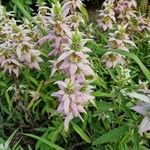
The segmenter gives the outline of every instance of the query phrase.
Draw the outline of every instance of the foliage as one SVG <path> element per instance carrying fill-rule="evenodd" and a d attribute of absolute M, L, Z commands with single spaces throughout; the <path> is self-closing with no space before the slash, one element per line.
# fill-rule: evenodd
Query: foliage
<path fill-rule="evenodd" d="M 150 135 L 149 131 L 150 119 L 150 92 L 149 88 L 150 80 L 150 27 L 148 23 L 148 18 L 140 16 L 140 12 L 135 11 L 135 3 L 130 3 L 123 15 L 120 12 L 120 6 L 126 8 L 125 1 L 120 0 L 121 5 L 106 0 L 99 15 L 98 22 L 89 23 L 88 13 L 83 4 L 80 0 L 75 3 L 71 3 L 65 0 L 61 3 L 54 1 L 13 0 L 6 2 L 2 0 L 2 4 L 7 6 L 7 10 L 14 10 L 13 14 L 8 11 L 1 5 L 0 16 L 0 106 L 0 150 L 47 150 L 51 149 L 62 150 L 74 150 L 78 149 L 82 150 L 126 150 L 130 149 L 137 150 L 146 150 L 150 149 Z M 140 7 L 148 7 L 141 2 Z M 30 9 L 37 4 L 39 4 L 34 9 Z M 107 15 L 109 16 L 108 20 L 104 20 Z M 139 17 L 142 21 L 140 23 Z"/>

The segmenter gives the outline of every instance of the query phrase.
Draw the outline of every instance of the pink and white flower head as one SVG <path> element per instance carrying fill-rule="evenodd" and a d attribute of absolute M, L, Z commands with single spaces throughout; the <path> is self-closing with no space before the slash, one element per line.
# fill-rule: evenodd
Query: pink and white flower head
<path fill-rule="evenodd" d="M 70 15 L 67 17 L 66 18 L 67 21 L 70 26 L 70 28 L 74 30 L 79 28 L 80 24 L 83 24 L 85 22 L 82 15 L 80 14 L 82 13 L 76 12 L 74 14 Z"/>
<path fill-rule="evenodd" d="M 138 24 L 138 28 L 140 31 L 147 30 L 149 33 L 150 31 L 150 18 L 146 17 L 148 18 L 144 18 L 143 16 L 141 16 L 137 18 Z"/>
<path fill-rule="evenodd" d="M 94 75 L 94 71 L 92 70 L 90 66 L 90 62 L 88 60 L 88 54 L 86 53 L 90 52 L 90 49 L 84 46 L 87 41 L 85 38 L 83 41 L 82 37 L 82 33 L 78 32 L 80 31 L 76 31 L 72 33 L 72 35 L 69 40 L 68 43 L 64 44 L 64 53 L 60 55 L 57 61 L 58 64 L 60 64 L 59 69 L 60 70 L 61 70 L 66 74 L 69 76 L 73 76 L 78 74 L 84 74 L 85 76 L 89 76 Z M 54 68 L 53 68 L 53 69 L 57 70 Z"/>
<path fill-rule="evenodd" d="M 94 31 L 92 22 L 91 24 L 84 23 L 83 25 L 84 31 L 83 32 L 85 37 L 89 39 L 94 39 L 95 35 L 94 37 Z"/>
<path fill-rule="evenodd" d="M 125 57 L 119 54 L 117 54 L 113 52 L 106 52 L 103 57 L 102 60 L 102 61 L 105 65 L 107 68 L 111 68 L 111 67 L 115 68 L 117 64 L 118 65 L 122 65 L 125 64 Z"/>
<path fill-rule="evenodd" d="M 117 30 L 113 33 L 109 33 L 109 43 L 108 41 L 109 45 L 109 48 L 112 49 L 119 49 L 123 50 L 128 51 L 128 49 L 127 45 L 130 45 L 136 47 L 136 46 L 132 40 L 130 40 L 130 38 L 128 34 L 126 33 L 126 29 L 128 25 L 129 24 L 124 24 L 126 25 L 119 25 L 117 26 Z"/>
<path fill-rule="evenodd" d="M 70 33 L 70 28 L 68 27 L 66 17 L 69 11 L 70 10 L 66 9 L 64 10 L 61 6 L 61 5 L 57 0 L 56 3 L 52 5 L 49 21 L 51 25 L 52 30 L 48 33 L 48 35 L 40 39 L 38 43 L 41 45 L 47 41 L 49 40 L 54 42 L 53 44 L 53 48 L 54 48 L 50 54 L 48 55 L 57 55 L 62 53 L 61 44 L 65 42 L 66 42 L 67 38 L 68 39 L 66 35 L 69 35 Z"/>
<path fill-rule="evenodd" d="M 57 0 L 55 4 L 52 4 L 51 12 L 50 16 L 51 14 L 51 16 L 50 20 L 49 20 L 52 26 L 52 29 L 55 34 L 61 36 L 63 36 L 70 31 L 69 27 L 67 25 L 66 19 L 65 21 L 67 14 L 68 16 L 69 11 L 68 9 L 64 9 L 62 8 L 60 3 L 59 3 Z"/>
<path fill-rule="evenodd" d="M 25 25 L 21 24 L 19 25 L 18 26 L 16 22 L 12 17 L 7 23 L 7 24 L 2 25 L 2 29 L 3 29 L 0 35 L 0 41 L 1 45 L 0 50 L 0 61 L 1 67 L 5 70 L 3 71 L 7 71 L 11 74 L 15 74 L 18 77 L 19 74 L 21 69 L 24 67 L 34 68 L 39 70 L 39 63 L 43 61 L 42 60 L 40 57 L 40 52 L 34 48 L 34 42 L 30 37 L 30 29 L 27 29 Z"/>
<path fill-rule="evenodd" d="M 150 103 L 144 102 L 142 102 L 132 107 L 131 109 L 144 116 L 144 118 L 141 123 L 140 126 L 139 131 L 141 135 L 145 132 L 150 131 Z"/>
<path fill-rule="evenodd" d="M 75 77 L 70 77 L 72 78 L 65 79 L 65 81 L 58 81 L 54 84 L 57 84 L 60 90 L 59 91 L 52 94 L 52 96 L 53 96 L 57 97 L 60 103 L 59 102 L 58 111 L 61 113 L 65 116 L 64 127 L 65 127 L 65 131 L 68 131 L 69 127 L 69 123 L 74 117 L 78 117 L 83 121 L 81 114 L 82 113 L 86 113 L 85 109 L 84 108 L 91 100 L 92 102 L 94 98 L 87 92 L 83 90 L 84 88 L 84 86 L 79 84 L 78 80 L 75 80 Z"/>
<path fill-rule="evenodd" d="M 75 13 L 78 8 L 79 10 L 81 6 L 83 6 L 82 0 L 64 0 L 63 3 L 63 9 L 69 9 L 70 14 L 74 14 Z"/>
<path fill-rule="evenodd" d="M 119 12 L 118 13 L 118 14 L 123 12 L 127 12 L 125 11 L 129 10 L 133 8 L 136 8 L 137 6 L 137 4 L 135 0 L 119 0 L 119 2 L 117 2 L 117 7 L 116 5 L 115 11 Z"/>
<path fill-rule="evenodd" d="M 113 24 L 116 20 L 115 15 L 115 13 L 113 9 L 114 5 L 113 2 L 114 4 L 114 0 L 109 0 L 111 1 L 105 1 L 103 5 L 104 9 L 100 10 L 99 13 L 100 11 L 99 16 L 98 23 L 101 28 L 105 31 L 108 29 L 112 29 L 113 28 Z"/>
<path fill-rule="evenodd" d="M 143 82 L 145 81 L 142 82 L 141 80 L 138 81 L 139 85 L 138 84 L 139 88 L 139 92 L 141 89 L 142 91 L 145 90 L 147 91 L 148 89 L 148 81 Z"/>
<path fill-rule="evenodd" d="M 136 4 L 137 5 L 135 0 L 118 0 L 120 1 L 116 2 L 116 8 L 115 6 L 114 10 L 116 14 L 117 19 L 121 22 L 124 22 L 124 24 L 131 21 L 133 19 L 131 18 L 136 18 L 136 11 L 134 11 L 134 8 L 136 8 Z"/>
<path fill-rule="evenodd" d="M 0 24 L 1 24 L 5 23 L 9 21 L 9 17 L 14 15 L 11 13 L 13 12 L 7 12 L 5 8 L 5 7 L 0 4 Z"/>
<path fill-rule="evenodd" d="M 9 73 L 9 74 L 13 75 L 11 74 L 15 74 L 18 78 L 20 70 L 23 66 L 22 65 L 22 64 L 17 61 L 14 55 L 12 55 L 12 56 L 8 58 L 3 60 L 1 64 L 1 67 L 4 68 L 4 72 L 8 71 Z"/>

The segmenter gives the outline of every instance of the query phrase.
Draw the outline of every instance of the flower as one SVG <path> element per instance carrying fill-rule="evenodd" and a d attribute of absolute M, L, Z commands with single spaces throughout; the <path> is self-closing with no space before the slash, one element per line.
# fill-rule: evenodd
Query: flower
<path fill-rule="evenodd" d="M 18 78 L 21 69 L 24 67 L 34 68 L 38 70 L 40 69 L 39 64 L 42 60 L 40 57 L 40 53 L 39 51 L 35 49 L 35 42 L 30 36 L 30 34 L 31 30 L 27 28 L 27 26 L 23 24 L 21 24 L 17 25 L 16 21 L 13 17 L 12 19 L 7 20 L 7 23 L 1 25 L 0 30 L 0 46 L 0 62 L 1 68 L 3 68 L 5 72 L 7 71 L 11 74 L 15 74 Z M 10 16 L 5 16 L 8 17 Z"/>
<path fill-rule="evenodd" d="M 109 33 L 109 48 L 114 49 L 119 49 L 123 50 L 128 51 L 128 47 L 126 45 L 128 44 L 132 46 L 136 47 L 136 46 L 132 40 L 130 40 L 130 38 L 128 34 L 126 33 L 126 29 L 128 25 L 129 24 L 124 24 L 126 25 L 119 25 L 117 26 L 117 30 L 113 33 Z"/>
<path fill-rule="evenodd" d="M 39 40 L 38 43 L 41 45 L 47 41 L 49 41 L 47 40 L 53 41 L 53 49 L 50 53 L 49 56 L 54 55 L 56 56 L 57 55 L 62 53 L 62 51 L 61 47 L 62 43 L 66 42 L 68 38 L 67 39 L 67 35 L 71 34 L 70 33 L 70 29 L 68 25 L 67 26 L 67 22 L 66 17 L 69 11 L 68 9 L 64 9 L 62 8 L 60 3 L 57 0 L 55 4 L 52 4 L 52 8 L 50 9 L 51 11 L 49 21 L 51 25 L 52 30 L 48 33 L 49 34 Z"/>
<path fill-rule="evenodd" d="M 141 123 L 140 126 L 139 131 L 141 134 L 145 132 L 150 130 L 150 103 L 143 102 L 141 103 L 140 103 L 132 107 L 131 109 L 144 116 L 144 118 Z"/>
<path fill-rule="evenodd" d="M 98 24 L 105 32 L 107 29 L 111 29 L 113 28 L 113 24 L 116 20 L 115 15 L 115 13 L 113 9 L 114 5 L 113 2 L 114 4 L 114 0 L 110 0 L 108 1 L 106 0 L 103 5 L 103 8 L 105 9 L 98 11 L 100 12 L 99 15 Z"/>
<path fill-rule="evenodd" d="M 89 102 L 93 100 L 93 96 L 89 95 L 91 94 L 83 90 L 84 85 L 80 85 L 78 80 L 75 80 L 75 77 L 73 77 L 65 79 L 65 81 L 58 81 L 54 84 L 57 84 L 60 90 L 54 93 L 52 93 L 52 97 L 53 96 L 57 97 L 60 103 L 58 107 L 58 111 L 64 115 L 65 115 L 65 119 L 64 123 L 65 131 L 68 131 L 69 126 L 69 122 L 75 117 L 78 117 L 83 121 L 81 114 L 82 113 L 86 113 L 85 109 L 84 108 Z"/>
<path fill-rule="evenodd" d="M 71 76 L 78 75 L 76 74 L 81 74 L 81 73 L 85 75 L 85 76 L 89 76 L 94 74 L 94 73 L 89 64 L 91 63 L 88 61 L 88 57 L 87 53 L 91 50 L 84 46 L 87 40 L 82 40 L 82 34 L 78 31 L 75 32 L 73 32 L 69 40 L 68 38 L 68 43 L 64 44 L 64 53 L 63 53 L 58 57 L 57 64 L 59 64 L 59 70 L 61 70 L 67 74 Z M 55 67 L 54 70 L 57 70 Z"/>
<path fill-rule="evenodd" d="M 118 64 L 119 64 L 123 65 L 125 62 L 125 57 L 119 54 L 117 54 L 113 52 L 107 52 L 103 55 L 102 60 L 102 62 L 106 64 L 104 65 L 108 68 L 114 67 L 113 68 Z"/>
<path fill-rule="evenodd" d="M 8 71 L 10 74 L 14 73 L 18 78 L 19 74 L 19 71 L 21 67 L 22 69 L 22 65 L 14 58 L 10 58 L 6 59 L 2 62 L 1 67 L 4 68 L 4 72 Z"/>
<path fill-rule="evenodd" d="M 71 29 L 75 30 L 78 29 L 80 24 L 82 23 L 83 24 L 85 22 L 83 18 L 81 13 L 77 12 L 75 12 L 75 13 L 66 17 L 66 19 Z"/>
<path fill-rule="evenodd" d="M 68 9 L 70 13 L 70 14 L 74 14 L 78 8 L 79 10 L 80 8 L 83 4 L 82 5 L 82 0 L 64 0 L 63 3 L 63 9 Z"/>

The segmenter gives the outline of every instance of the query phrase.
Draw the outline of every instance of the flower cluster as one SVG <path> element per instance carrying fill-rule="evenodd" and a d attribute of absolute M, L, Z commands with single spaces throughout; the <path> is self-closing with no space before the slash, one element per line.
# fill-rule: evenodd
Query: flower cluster
<path fill-rule="evenodd" d="M 136 18 L 136 11 L 134 11 L 134 8 L 136 8 L 136 4 L 137 5 L 135 0 L 118 0 L 120 1 L 114 0 L 106 0 L 103 5 L 102 10 L 100 10 L 98 22 L 99 26 L 105 31 L 109 29 L 113 29 L 113 28 L 116 24 L 117 23 L 124 25 L 125 24 L 128 22 L 130 25 L 132 18 Z"/>
<path fill-rule="evenodd" d="M 89 39 L 83 39 L 84 35 L 78 30 L 80 23 L 84 23 L 84 19 L 83 19 L 81 14 L 77 11 L 82 5 L 82 1 L 78 0 L 67 0 L 62 3 L 62 6 L 57 0 L 51 7 L 49 17 L 50 15 L 49 22 L 51 27 L 51 31 L 44 37 L 40 39 L 38 43 L 41 45 L 49 40 L 53 42 L 53 50 L 49 54 L 49 56 L 55 56 L 55 60 L 51 61 L 52 72 L 51 75 L 55 75 L 55 72 L 59 71 L 67 78 L 63 81 L 58 81 L 55 83 L 59 86 L 59 91 L 51 94 L 58 98 L 59 103 L 58 110 L 61 114 L 65 116 L 64 126 L 66 131 L 68 130 L 69 126 L 69 122 L 75 117 L 79 117 L 83 121 L 82 116 L 81 118 L 81 113 L 86 113 L 85 109 L 84 109 L 86 105 L 90 102 L 94 103 L 93 99 L 95 98 L 91 95 L 93 87 L 89 85 L 90 81 L 86 78 L 93 76 L 94 72 L 90 66 L 90 63 L 88 59 L 88 54 L 91 50 L 84 46 Z"/>
<path fill-rule="evenodd" d="M 48 35 L 44 37 L 39 40 L 39 44 L 41 45 L 47 41 L 49 41 L 47 40 L 53 41 L 53 49 L 49 54 L 49 56 L 54 55 L 54 56 L 59 55 L 62 53 L 62 49 L 61 47 L 62 43 L 66 42 L 68 38 L 67 37 L 66 35 L 70 34 L 70 29 L 67 23 L 66 16 L 68 15 L 69 11 L 68 9 L 64 9 L 62 8 L 60 3 L 58 1 L 54 4 L 52 4 L 52 8 L 49 10 L 51 11 L 49 20 L 48 20 L 51 25 L 51 30 L 48 34 Z"/>
<path fill-rule="evenodd" d="M 79 10 L 83 4 L 82 5 L 82 0 L 64 0 L 63 3 L 63 8 L 65 9 L 69 9 L 69 13 L 71 14 L 75 14 L 78 8 Z"/>
<path fill-rule="evenodd" d="M 65 115 L 65 119 L 64 126 L 66 131 L 67 131 L 69 127 L 69 123 L 74 117 L 78 117 L 83 121 L 82 117 L 80 113 L 86 113 L 85 109 L 84 108 L 90 101 L 93 102 L 93 96 L 91 96 L 91 90 L 92 92 L 91 86 L 87 85 L 87 87 L 84 86 L 86 85 L 80 84 L 80 80 L 75 79 L 75 76 L 73 76 L 73 77 L 65 79 L 65 81 L 57 81 L 56 83 L 58 86 L 60 90 L 59 91 L 52 94 L 52 96 L 53 96 L 57 97 L 60 103 L 58 107 L 58 111 L 64 115 Z"/>
<path fill-rule="evenodd" d="M 40 53 L 37 49 L 36 51 L 34 43 L 32 40 L 30 36 L 30 30 L 26 28 L 27 27 L 23 24 L 17 25 L 16 21 L 12 18 L 6 19 L 4 19 L 10 16 L 3 16 L 3 18 L 6 22 L 7 19 L 7 22 L 3 23 L 3 20 L 0 24 L 0 64 L 4 71 L 8 71 L 10 74 L 14 74 L 17 76 L 18 76 L 21 68 L 26 66 L 32 69 L 34 68 L 38 70 L 40 70 L 39 63 L 43 61 L 42 60 L 40 57 Z"/>
<path fill-rule="evenodd" d="M 68 43 L 63 44 L 63 50 L 64 52 L 60 55 L 56 61 L 52 71 L 53 73 L 58 70 L 62 70 L 60 71 L 68 78 L 64 81 L 59 81 L 55 83 L 59 85 L 60 90 L 59 91 L 53 94 L 53 96 L 57 96 L 59 99 L 60 103 L 58 109 L 58 111 L 62 112 L 65 116 L 65 130 L 68 130 L 68 126 L 70 121 L 73 117 L 80 117 L 81 119 L 80 112 L 85 112 L 84 108 L 88 103 L 89 102 L 93 102 L 93 96 L 91 96 L 92 88 L 93 87 L 87 84 L 91 83 L 87 80 L 87 77 L 95 75 L 94 74 L 94 72 L 90 66 L 90 63 L 88 59 L 88 54 L 90 51 L 90 49 L 84 46 L 87 41 L 86 39 L 82 39 L 82 35 L 79 31 L 75 31 L 74 33 L 73 31 L 71 37 L 68 38 Z M 65 107 L 68 107 L 67 112 L 66 111 Z M 70 98 L 66 98 L 67 95 Z"/>
<path fill-rule="evenodd" d="M 119 49 L 122 50 L 129 51 L 128 47 L 130 46 L 128 45 L 132 46 L 136 47 L 136 46 L 132 40 L 131 40 L 129 36 L 126 32 L 126 27 L 127 29 L 128 24 L 124 24 L 126 25 L 119 25 L 117 26 L 117 30 L 113 33 L 109 33 L 108 48 L 110 51 L 108 52 L 107 52 L 104 54 L 102 62 L 104 62 L 108 68 L 113 67 L 114 67 L 118 64 L 119 64 L 123 65 L 125 62 L 125 57 L 119 54 L 117 54 L 113 52 L 112 53 L 111 50 Z"/>
<path fill-rule="evenodd" d="M 116 5 L 114 9 L 117 16 L 117 19 L 125 22 L 126 21 L 131 21 L 129 20 L 133 17 L 136 17 L 134 9 L 137 7 L 137 4 L 135 0 L 118 0 L 120 1 L 116 2 Z"/>
<path fill-rule="evenodd" d="M 150 18 L 147 17 L 146 19 L 144 16 L 138 16 L 137 19 L 137 23 L 138 31 L 142 31 L 146 30 L 146 31 L 150 32 Z"/>
<path fill-rule="evenodd" d="M 99 15 L 98 24 L 105 32 L 107 29 L 111 29 L 113 28 L 113 24 L 116 20 L 115 15 L 115 13 L 113 9 L 114 5 L 113 2 L 114 4 L 114 0 L 106 0 L 103 5 L 103 9 L 98 12 L 100 12 Z"/>

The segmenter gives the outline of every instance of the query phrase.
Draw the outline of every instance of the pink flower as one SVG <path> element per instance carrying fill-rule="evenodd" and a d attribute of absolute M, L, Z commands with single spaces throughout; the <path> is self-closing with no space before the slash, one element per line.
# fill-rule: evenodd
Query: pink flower
<path fill-rule="evenodd" d="M 22 24 L 17 25 L 17 24 L 14 18 L 10 19 L 9 19 L 7 23 L 1 26 L 2 32 L 0 31 L 3 34 L 0 34 L 0 41 L 1 45 L 0 50 L 0 62 L 1 66 L 4 70 L 9 72 L 9 74 L 15 74 L 18 78 L 21 69 L 24 67 L 34 68 L 38 70 L 40 69 L 39 64 L 42 60 L 40 57 L 40 53 L 39 51 L 35 49 L 35 45 L 34 42 L 30 36 L 30 29 L 28 29 L 26 25 Z"/>
<path fill-rule="evenodd" d="M 52 30 L 48 33 L 49 34 L 39 40 L 38 43 L 41 45 L 50 40 L 51 41 L 53 41 L 53 48 L 52 52 L 49 53 L 49 56 L 53 55 L 57 55 L 62 53 L 62 43 L 65 43 L 67 40 L 68 39 L 67 36 L 68 35 L 70 34 L 70 29 L 67 23 L 67 21 L 66 17 L 69 11 L 68 9 L 64 9 L 62 8 L 60 3 L 57 0 L 55 4 L 52 4 L 52 7 L 50 15 L 49 21 L 52 27 Z"/>
<path fill-rule="evenodd" d="M 68 38 L 67 36 L 58 36 L 54 34 L 50 33 L 48 35 L 42 38 L 37 42 L 41 45 L 47 41 L 49 40 L 54 42 L 52 46 L 53 48 L 53 50 L 49 53 L 49 57 L 50 56 L 54 55 L 55 56 L 59 54 L 62 54 L 63 50 L 62 45 L 63 43 L 67 42 Z"/>
<path fill-rule="evenodd" d="M 109 41 L 109 48 L 112 49 L 119 49 L 127 51 L 129 51 L 127 46 L 130 45 L 136 47 L 136 46 L 132 40 L 130 40 L 130 38 L 128 34 L 126 33 L 126 29 L 128 25 L 129 24 L 124 24 L 126 25 L 119 25 L 117 26 L 117 30 L 113 33 L 109 33 L 109 38 L 110 36 Z"/>
<path fill-rule="evenodd" d="M 150 130 L 150 104 L 145 102 L 144 102 L 137 104 L 137 105 L 132 107 L 131 109 L 144 116 L 144 118 L 141 123 L 140 126 L 139 132 L 142 134 L 142 133 Z"/>
<path fill-rule="evenodd" d="M 58 111 L 64 115 L 65 115 L 65 121 L 64 123 L 65 131 L 67 131 L 69 127 L 69 122 L 75 117 L 79 117 L 83 122 L 83 120 L 80 113 L 86 113 L 85 109 L 84 108 L 89 102 L 93 100 L 93 97 L 89 94 L 91 93 L 87 93 L 83 91 L 82 92 L 83 85 L 80 85 L 78 80 L 75 80 L 75 77 L 71 77 L 70 79 L 65 79 L 65 81 L 57 81 L 56 83 L 58 86 L 60 90 L 59 91 L 52 94 L 52 96 L 53 96 L 57 97 L 60 103 L 58 107 Z"/>
<path fill-rule="evenodd" d="M 64 53 L 61 54 L 58 58 L 57 62 L 59 65 L 59 70 L 63 70 L 62 71 L 70 76 L 73 76 L 80 73 L 84 74 L 85 76 L 89 76 L 94 75 L 94 73 L 89 64 L 91 63 L 88 60 L 88 54 L 87 54 L 90 50 L 86 47 L 84 47 L 86 40 L 82 40 L 82 36 L 80 32 L 74 32 L 70 38 L 69 40 L 68 38 L 68 43 L 64 44 Z M 56 68 L 53 69 L 56 70 Z"/>
<path fill-rule="evenodd" d="M 14 73 L 18 78 L 19 74 L 19 71 L 21 67 L 22 69 L 22 65 L 14 58 L 8 58 L 10 59 L 6 59 L 2 62 L 1 67 L 4 68 L 4 72 L 8 71 L 10 74 Z"/>
<path fill-rule="evenodd" d="M 102 60 L 103 64 L 104 62 L 107 68 L 109 68 L 114 67 L 112 68 L 116 67 L 117 64 L 119 64 L 123 65 L 125 63 L 125 59 L 123 55 L 122 57 L 122 55 L 111 52 L 106 52 L 103 57 Z"/>
<path fill-rule="evenodd" d="M 101 10 L 100 10 L 98 22 L 99 26 L 105 31 L 108 29 L 112 29 L 113 27 L 114 22 L 116 21 L 115 14 L 114 9 L 113 11 L 114 3 L 113 5 L 114 1 L 115 0 L 108 0 L 110 1 L 105 1 L 103 5 L 103 9 Z"/>
<path fill-rule="evenodd" d="M 72 14 L 74 14 L 78 8 L 79 10 L 80 8 L 83 4 L 82 5 L 82 0 L 64 0 L 63 3 L 63 9 L 69 9 L 69 12 Z"/>

